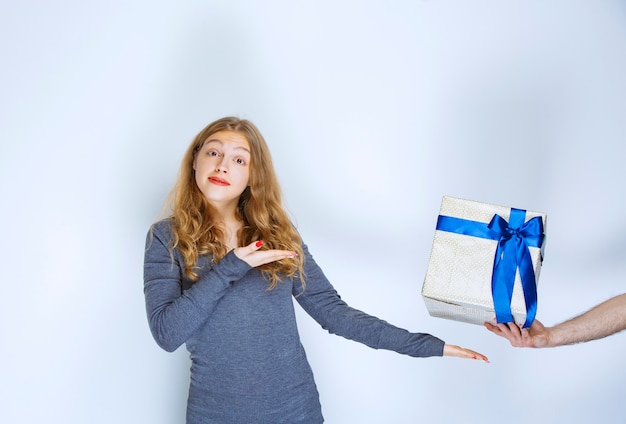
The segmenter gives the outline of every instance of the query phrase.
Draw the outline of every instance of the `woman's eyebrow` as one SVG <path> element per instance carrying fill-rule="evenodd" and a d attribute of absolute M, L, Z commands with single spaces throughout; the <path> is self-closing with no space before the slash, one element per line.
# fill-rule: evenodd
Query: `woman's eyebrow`
<path fill-rule="evenodd" d="M 233 149 L 239 150 L 243 150 L 247 152 L 248 153 L 250 153 L 250 151 L 247 147 L 243 146 L 238 146 Z"/>
<path fill-rule="evenodd" d="M 221 140 L 217 139 L 208 139 L 205 141 L 205 145 L 207 145 L 211 143 L 218 143 L 223 146 L 224 144 Z M 250 149 L 244 146 L 236 146 L 232 148 L 235 150 L 243 150 L 248 153 L 250 153 Z"/>

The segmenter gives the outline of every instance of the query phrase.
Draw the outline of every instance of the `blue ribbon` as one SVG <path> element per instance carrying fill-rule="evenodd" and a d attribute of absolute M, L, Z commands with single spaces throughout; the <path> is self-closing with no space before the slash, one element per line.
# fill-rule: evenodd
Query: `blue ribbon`
<path fill-rule="evenodd" d="M 440 215 L 437 222 L 437 230 L 493 240 L 499 240 L 495 254 L 491 286 L 497 323 L 505 323 L 514 321 L 511 311 L 511 302 L 516 273 L 519 267 L 527 314 L 523 328 L 529 328 L 535 318 L 537 307 L 537 291 L 535 275 L 530 254 L 529 247 L 542 248 L 545 236 L 541 217 L 534 217 L 525 223 L 526 210 L 511 208 L 510 217 L 510 223 L 496 213 L 488 224 L 480 222 Z"/>

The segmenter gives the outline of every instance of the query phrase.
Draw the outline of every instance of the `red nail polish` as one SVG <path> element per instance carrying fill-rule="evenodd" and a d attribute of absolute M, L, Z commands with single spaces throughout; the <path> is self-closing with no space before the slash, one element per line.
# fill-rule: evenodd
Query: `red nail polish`
<path fill-rule="evenodd" d="M 264 244 L 262 240 L 258 240 L 260 241 L 257 241 L 255 245 L 256 247 L 260 247 L 264 245 L 262 244 Z"/>

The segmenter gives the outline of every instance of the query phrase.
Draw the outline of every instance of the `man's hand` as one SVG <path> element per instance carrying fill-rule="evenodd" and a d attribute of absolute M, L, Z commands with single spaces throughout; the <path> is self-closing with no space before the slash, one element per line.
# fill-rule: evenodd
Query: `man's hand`
<path fill-rule="evenodd" d="M 507 339 L 513 347 L 526 347 L 539 348 L 548 347 L 550 342 L 550 331 L 539 320 L 534 320 L 529 329 L 521 329 L 516 323 L 512 322 L 511 323 L 493 324 L 485 322 L 485 326 L 488 330 L 497 335 Z"/>

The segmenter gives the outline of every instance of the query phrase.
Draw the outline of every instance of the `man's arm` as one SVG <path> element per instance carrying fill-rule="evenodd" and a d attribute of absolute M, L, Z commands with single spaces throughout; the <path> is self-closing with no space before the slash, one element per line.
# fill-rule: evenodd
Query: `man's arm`
<path fill-rule="evenodd" d="M 553 347 L 595 340 L 605 337 L 626 329 L 626 293 L 614 297 L 603 302 L 584 313 L 574 318 L 552 327 L 546 327 L 536 319 L 529 329 L 520 329 L 515 323 L 501 324 L 495 324 L 485 323 L 486 328 L 495 334 L 505 338 L 515 347 L 532 347 L 536 348 Z"/>

